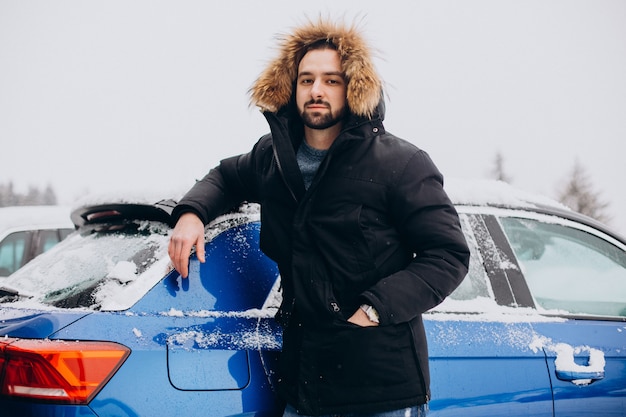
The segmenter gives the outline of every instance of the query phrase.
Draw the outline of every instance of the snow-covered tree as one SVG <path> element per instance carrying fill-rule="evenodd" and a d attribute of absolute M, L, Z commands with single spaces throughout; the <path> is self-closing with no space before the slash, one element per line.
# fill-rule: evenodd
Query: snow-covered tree
<path fill-rule="evenodd" d="M 606 211 L 610 205 L 602 199 L 599 192 L 595 190 L 590 177 L 581 163 L 577 159 L 572 169 L 566 180 L 565 185 L 559 193 L 558 200 L 575 211 L 576 211 L 603 222 L 608 222 L 610 218 Z"/>

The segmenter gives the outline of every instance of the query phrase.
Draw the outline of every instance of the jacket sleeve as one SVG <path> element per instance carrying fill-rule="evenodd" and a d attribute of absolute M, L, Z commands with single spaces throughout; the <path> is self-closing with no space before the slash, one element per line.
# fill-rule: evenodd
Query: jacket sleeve
<path fill-rule="evenodd" d="M 425 151 L 418 150 L 409 162 L 390 192 L 390 211 L 404 242 L 415 255 L 407 267 L 381 280 L 362 295 L 365 300 L 376 308 L 380 316 L 381 324 L 392 324 L 409 321 L 439 304 L 459 285 L 467 273 L 470 253 L 460 225 L 458 214 L 443 188 L 443 177 Z"/>
<path fill-rule="evenodd" d="M 174 209 L 172 213 L 172 224 L 176 223 L 183 213 L 192 212 L 198 215 L 205 225 L 218 216 L 238 206 L 245 201 L 258 202 L 258 188 L 255 174 L 257 166 L 256 160 L 258 149 L 263 149 L 267 147 L 259 144 L 269 141 L 269 136 L 263 136 L 249 153 L 235 156 L 222 160 L 218 166 L 212 169 L 187 192 Z"/>

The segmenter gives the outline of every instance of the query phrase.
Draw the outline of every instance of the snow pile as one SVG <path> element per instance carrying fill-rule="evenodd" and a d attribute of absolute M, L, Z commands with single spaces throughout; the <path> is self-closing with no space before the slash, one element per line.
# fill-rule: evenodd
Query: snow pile
<path fill-rule="evenodd" d="M 153 265 L 141 275 L 141 279 L 134 280 L 126 284 L 123 284 L 115 280 L 107 280 L 100 286 L 94 296 L 95 301 L 99 304 L 101 311 L 119 311 L 124 310 L 135 304 L 139 300 L 166 275 L 171 271 L 171 265 L 168 258 L 162 258 Z"/>
<path fill-rule="evenodd" d="M 137 267 L 134 262 L 126 261 L 121 261 L 116 264 L 111 270 L 106 277 L 106 279 L 112 279 L 118 281 L 123 284 L 125 284 L 135 279 L 137 272 Z"/>

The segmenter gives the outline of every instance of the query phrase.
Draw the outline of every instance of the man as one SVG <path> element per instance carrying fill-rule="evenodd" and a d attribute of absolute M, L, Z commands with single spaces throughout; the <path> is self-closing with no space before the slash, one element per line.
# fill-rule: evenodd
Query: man
<path fill-rule="evenodd" d="M 384 110 L 381 81 L 375 72 L 367 46 L 356 28 L 321 20 L 307 23 L 282 39 L 279 56 L 264 70 L 251 89 L 251 102 L 262 109 L 272 132 L 260 139 L 249 153 L 224 160 L 189 191 L 172 213 L 177 223 L 168 249 L 172 262 L 183 277 L 187 277 L 189 253 L 195 244 L 200 261 L 204 261 L 204 224 L 243 201 L 261 203 L 261 249 L 279 265 L 283 289 L 283 301 L 277 317 L 284 329 L 278 388 L 287 405 L 285 415 L 363 414 L 381 416 L 423 416 L 430 396 L 427 346 L 421 314 L 438 304 L 457 287 L 467 272 L 469 252 L 460 227 L 458 216 L 442 187 L 442 176 L 425 152 L 385 131 L 382 123 Z"/>

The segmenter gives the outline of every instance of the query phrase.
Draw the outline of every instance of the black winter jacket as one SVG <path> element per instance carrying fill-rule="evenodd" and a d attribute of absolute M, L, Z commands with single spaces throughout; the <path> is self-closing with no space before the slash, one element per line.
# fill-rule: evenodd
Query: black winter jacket
<path fill-rule="evenodd" d="M 279 368 L 279 390 L 285 400 L 303 414 L 315 415 L 342 412 L 381 412 L 427 403 L 430 395 L 427 344 L 421 314 L 438 304 L 458 286 L 467 272 L 469 253 L 456 212 L 442 187 L 442 176 L 426 153 L 407 142 L 385 132 L 380 114 L 371 120 L 351 115 L 322 163 L 309 189 L 305 190 L 295 156 L 302 137 L 302 129 L 285 110 L 276 113 L 264 112 L 272 132 L 258 141 L 250 153 L 224 160 L 192 188 L 174 210 L 175 219 L 188 210 L 196 212 L 205 223 L 243 201 L 261 203 L 261 249 L 278 264 L 283 287 L 283 302 L 277 317 L 284 326 L 283 347 Z M 361 328 L 346 321 L 362 303 L 371 304 L 380 314 L 380 326 Z"/>

